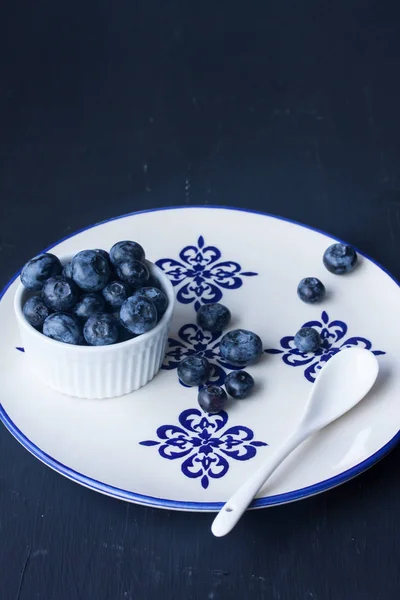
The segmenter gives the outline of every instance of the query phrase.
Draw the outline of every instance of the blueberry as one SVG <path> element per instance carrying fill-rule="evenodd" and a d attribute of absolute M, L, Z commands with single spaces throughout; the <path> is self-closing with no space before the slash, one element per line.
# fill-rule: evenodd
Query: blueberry
<path fill-rule="evenodd" d="M 38 256 L 30 260 L 23 268 L 21 274 L 21 281 L 25 288 L 36 291 L 40 291 L 42 288 L 45 281 L 51 277 L 61 274 L 62 270 L 62 266 L 58 258 L 54 254 L 46 253 Z"/>
<path fill-rule="evenodd" d="M 225 406 L 227 402 L 228 398 L 226 392 L 222 387 L 212 384 L 207 386 L 200 389 L 198 395 L 198 402 L 200 406 L 205 412 L 210 413 L 217 413 L 222 410 Z"/>
<path fill-rule="evenodd" d="M 98 346 L 114 344 L 119 341 L 119 327 L 112 315 L 105 313 L 97 313 L 88 318 L 83 329 L 84 338 L 89 345 Z"/>
<path fill-rule="evenodd" d="M 225 382 L 225 386 L 226 390 L 230 396 L 236 399 L 243 399 L 247 397 L 250 393 L 254 385 L 254 380 L 252 376 L 248 373 L 244 371 L 233 371 L 226 376 Z"/>
<path fill-rule="evenodd" d="M 123 302 L 131 295 L 131 291 L 130 287 L 126 282 L 118 281 L 112 281 L 108 283 L 102 291 L 103 296 L 108 305 L 115 308 L 122 306 Z"/>
<path fill-rule="evenodd" d="M 86 320 L 94 314 L 105 311 L 106 305 L 104 298 L 100 294 L 94 293 L 87 293 L 82 295 L 77 303 L 73 308 L 72 311 L 79 319 Z"/>
<path fill-rule="evenodd" d="M 95 252 L 101 255 L 109 262 L 110 262 L 110 257 L 108 252 L 103 249 L 94 249 L 94 253 Z"/>
<path fill-rule="evenodd" d="M 126 327 L 133 334 L 140 335 L 154 328 L 157 323 L 157 312 L 156 308 L 152 302 L 146 298 L 142 297 L 130 297 L 122 304 L 120 312 L 120 320 L 124 327 Z"/>
<path fill-rule="evenodd" d="M 69 262 L 65 264 L 63 269 L 62 272 L 62 276 L 66 279 L 72 279 L 72 261 L 69 261 Z"/>
<path fill-rule="evenodd" d="M 206 304 L 200 307 L 199 311 L 197 313 L 197 324 L 204 330 L 215 332 L 220 332 L 227 328 L 231 320 L 231 314 L 228 308 L 218 302 L 214 304 Z"/>
<path fill-rule="evenodd" d="M 148 299 L 152 301 L 157 310 L 158 318 L 159 320 L 165 312 L 169 303 L 165 294 L 161 289 L 153 287 L 144 287 L 140 289 L 133 293 L 133 297 L 143 296 Z"/>
<path fill-rule="evenodd" d="M 49 308 L 55 311 L 66 311 L 72 308 L 77 303 L 79 296 L 79 290 L 74 281 L 65 279 L 61 275 L 49 278 L 43 286 L 41 294 L 44 301 Z"/>
<path fill-rule="evenodd" d="M 357 254 L 352 246 L 341 243 L 335 243 L 326 250 L 323 256 L 323 262 L 326 268 L 332 273 L 339 275 L 345 274 L 351 272 L 355 267 L 357 263 Z"/>
<path fill-rule="evenodd" d="M 79 345 L 83 343 L 82 329 L 78 320 L 75 316 L 61 312 L 57 312 L 48 316 L 44 322 L 43 327 L 43 334 L 55 340 L 69 344 Z"/>
<path fill-rule="evenodd" d="M 262 353 L 262 342 L 259 336 L 253 332 L 242 329 L 237 329 L 225 334 L 220 343 L 220 354 L 227 362 L 235 366 L 244 366 L 255 363 L 260 357 Z"/>
<path fill-rule="evenodd" d="M 137 261 L 141 261 L 145 258 L 145 254 L 144 250 L 141 245 L 136 242 L 132 241 L 120 241 L 113 245 L 110 251 L 110 259 L 113 265 L 116 266 L 122 262 L 134 260 Z"/>
<path fill-rule="evenodd" d="M 111 267 L 107 260 L 99 251 L 93 250 L 84 250 L 75 255 L 72 261 L 72 273 L 73 279 L 78 286 L 85 291 L 99 291 L 103 289 L 110 279 L 111 273 Z"/>
<path fill-rule="evenodd" d="M 211 365 L 205 357 L 199 356 L 188 356 L 182 360 L 178 366 L 177 371 L 179 379 L 187 386 L 200 386 L 205 384 L 209 380 L 212 370 Z"/>
<path fill-rule="evenodd" d="M 325 288 L 322 282 L 318 279 L 314 277 L 309 277 L 301 280 L 299 284 L 297 289 L 297 293 L 300 299 L 306 303 L 312 304 L 320 302 L 324 298 L 325 294 Z"/>
<path fill-rule="evenodd" d="M 116 268 L 116 271 L 119 278 L 135 287 L 141 287 L 145 286 L 148 281 L 150 277 L 150 273 L 148 267 L 143 263 L 139 261 L 135 260 L 131 260 L 127 261 L 124 261 L 118 264 Z"/>
<path fill-rule="evenodd" d="M 37 328 L 41 328 L 46 318 L 50 315 L 50 311 L 43 300 L 40 296 L 33 296 L 25 302 L 22 311 L 26 319 L 33 327 Z"/>
<path fill-rule="evenodd" d="M 298 350 L 302 353 L 312 353 L 317 351 L 321 345 L 321 339 L 320 335 L 318 331 L 310 327 L 304 327 L 297 332 L 294 338 L 294 343 Z"/>

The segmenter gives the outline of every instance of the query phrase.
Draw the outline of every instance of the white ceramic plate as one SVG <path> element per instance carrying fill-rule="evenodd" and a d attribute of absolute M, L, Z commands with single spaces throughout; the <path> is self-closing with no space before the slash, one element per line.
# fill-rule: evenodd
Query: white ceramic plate
<path fill-rule="evenodd" d="M 37 382 L 24 368 L 24 357 L 13 311 L 13 297 L 17 283 L 14 278 L 5 288 L 0 305 L 2 333 L 0 341 L 2 390 L 0 416 L 4 424 L 25 448 L 50 467 L 82 485 L 117 498 L 148 505 L 182 510 L 217 511 L 245 478 L 270 456 L 297 423 L 318 370 L 332 354 L 347 346 L 363 346 L 379 354 L 381 372 L 374 390 L 357 408 L 302 445 L 272 477 L 251 506 L 255 508 L 301 499 L 328 489 L 354 477 L 383 457 L 399 440 L 400 408 L 400 370 L 398 364 L 400 289 L 390 275 L 368 258 L 361 255 L 358 268 L 347 276 L 333 276 L 322 265 L 322 254 L 333 239 L 325 234 L 286 220 L 246 211 L 207 207 L 187 207 L 144 212 L 114 219 L 79 232 L 55 245 L 51 251 L 61 255 L 92 247 L 108 248 L 119 239 L 135 239 L 146 248 L 147 256 L 168 272 L 175 286 L 177 302 L 165 367 L 148 386 L 127 396 L 109 400 L 85 400 L 63 396 Z M 259 364 L 248 369 L 257 381 L 257 390 L 250 399 L 231 404 L 225 413 L 207 417 L 197 407 L 197 391 L 179 385 L 175 368 L 181 357 L 194 352 L 202 352 L 215 364 L 215 378 L 221 381 L 228 370 L 218 355 L 218 337 L 200 331 L 196 324 L 196 310 L 202 303 L 222 300 L 233 314 L 232 328 L 244 327 L 260 334 L 266 352 Z M 325 347 L 319 356 L 302 356 L 294 351 L 292 336 L 308 321 L 321 331 Z M 321 305 L 305 305 L 295 295 L 299 279 L 314 275 L 324 282 L 329 295 Z"/>

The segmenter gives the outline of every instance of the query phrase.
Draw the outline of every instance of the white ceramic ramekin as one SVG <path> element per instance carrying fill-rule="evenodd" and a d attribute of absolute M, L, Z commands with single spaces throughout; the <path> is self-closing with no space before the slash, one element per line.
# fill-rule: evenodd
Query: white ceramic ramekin
<path fill-rule="evenodd" d="M 26 365 L 43 383 L 62 393 L 76 397 L 98 399 L 120 396 L 138 389 L 150 381 L 160 369 L 164 358 L 169 328 L 173 312 L 175 298 L 172 284 L 165 274 L 155 265 L 147 261 L 151 273 L 159 282 L 168 299 L 168 308 L 160 321 L 154 329 L 147 333 L 127 341 L 107 346 L 76 346 L 56 341 L 39 332 L 27 322 L 22 312 L 22 306 L 31 293 L 20 284 L 15 295 L 14 306 L 25 352 Z M 66 257 L 61 261 L 65 264 L 70 258 Z"/>

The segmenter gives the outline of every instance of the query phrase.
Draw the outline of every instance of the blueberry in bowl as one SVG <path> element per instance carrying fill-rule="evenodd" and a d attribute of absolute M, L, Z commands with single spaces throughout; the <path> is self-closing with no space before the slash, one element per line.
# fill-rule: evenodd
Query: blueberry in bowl
<path fill-rule="evenodd" d="M 72 261 L 72 278 L 79 288 L 85 291 L 92 292 L 101 291 L 107 284 L 111 277 L 111 267 L 107 258 L 97 250 L 84 250 L 75 255 Z"/>

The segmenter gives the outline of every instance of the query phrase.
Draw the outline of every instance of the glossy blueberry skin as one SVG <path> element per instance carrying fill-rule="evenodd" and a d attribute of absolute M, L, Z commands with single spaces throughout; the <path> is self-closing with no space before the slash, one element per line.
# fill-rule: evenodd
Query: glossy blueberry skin
<path fill-rule="evenodd" d="M 204 330 L 212 332 L 220 332 L 227 328 L 231 320 L 231 314 L 228 308 L 222 304 L 218 303 L 206 304 L 200 307 L 197 313 L 197 324 Z"/>
<path fill-rule="evenodd" d="M 208 382 L 212 372 L 212 367 L 206 358 L 201 356 L 194 356 L 190 356 L 183 359 L 178 366 L 177 370 L 178 376 L 182 383 L 190 387 L 197 386 L 201 386 Z"/>
<path fill-rule="evenodd" d="M 55 340 L 69 344 L 78 345 L 83 343 L 82 328 L 77 318 L 73 315 L 61 312 L 57 312 L 48 316 L 44 322 L 43 327 L 43 334 Z"/>
<path fill-rule="evenodd" d="M 168 300 L 165 294 L 161 289 L 153 287 L 143 287 L 132 294 L 133 297 L 143 296 L 149 300 L 151 300 L 157 309 L 158 319 L 159 320 L 165 312 L 167 308 L 168 304 Z"/>
<path fill-rule="evenodd" d="M 136 242 L 132 241 L 120 241 L 113 245 L 110 251 L 110 257 L 111 263 L 115 266 L 119 265 L 122 262 L 135 260 L 136 261 L 141 261 L 145 258 L 145 254 L 144 250 L 141 245 Z"/>
<path fill-rule="evenodd" d="M 262 341 L 258 335 L 250 331 L 242 329 L 236 329 L 224 335 L 220 343 L 220 354 L 226 361 L 234 366 L 244 367 L 250 364 L 254 364 L 260 357 L 262 353 Z"/>
<path fill-rule="evenodd" d="M 24 287 L 30 290 L 39 291 L 41 290 L 46 280 L 54 276 L 61 274 L 62 270 L 62 266 L 60 260 L 54 255 L 50 253 L 44 253 L 32 259 L 27 263 L 26 263 L 21 272 L 21 281 Z"/>
<path fill-rule="evenodd" d="M 51 312 L 43 300 L 40 296 L 33 296 L 26 301 L 23 307 L 22 311 L 27 321 L 34 327 L 38 329 L 42 327 L 45 320 L 50 314 Z"/>
<path fill-rule="evenodd" d="M 84 338 L 89 345 L 95 346 L 99 346 L 115 344 L 119 341 L 119 327 L 112 315 L 105 313 L 96 313 L 86 320 L 83 330 Z"/>
<path fill-rule="evenodd" d="M 122 304 L 120 311 L 120 320 L 123 326 L 127 328 L 132 333 L 136 335 L 141 335 L 154 328 L 157 323 L 158 318 L 156 308 L 152 302 L 146 298 L 142 297 L 130 297 Z"/>
<path fill-rule="evenodd" d="M 147 265 L 139 261 L 135 260 L 131 260 L 127 261 L 124 261 L 118 264 L 116 268 L 116 272 L 118 277 L 123 281 L 130 284 L 134 287 L 142 287 L 146 285 L 150 277 L 150 273 Z"/>
<path fill-rule="evenodd" d="M 101 294 L 97 293 L 88 293 L 81 295 L 78 301 L 72 310 L 73 314 L 79 318 L 84 321 L 86 320 L 94 314 L 105 311 L 106 307 L 105 301 Z"/>
<path fill-rule="evenodd" d="M 110 281 L 105 287 L 102 291 L 102 294 L 104 299 L 110 307 L 115 308 L 121 307 L 123 303 L 131 294 L 131 289 L 129 285 L 125 282 L 121 281 Z"/>
<path fill-rule="evenodd" d="M 252 376 L 245 371 L 233 371 L 226 376 L 225 383 L 225 387 L 228 394 L 235 399 L 244 399 L 248 397 L 252 390 L 254 386 L 254 380 Z"/>
<path fill-rule="evenodd" d="M 62 276 L 66 279 L 72 279 L 72 261 L 70 261 L 64 265 L 62 272 Z"/>
<path fill-rule="evenodd" d="M 314 304 L 322 301 L 325 296 L 326 292 L 325 288 L 322 282 L 318 279 L 314 277 L 309 277 L 301 280 L 298 286 L 297 291 L 298 297 L 304 302 L 310 304 Z"/>
<path fill-rule="evenodd" d="M 306 327 L 299 330 L 296 334 L 294 338 L 294 343 L 298 350 L 302 353 L 312 353 L 317 351 L 321 345 L 321 339 L 320 335 L 318 331 L 310 327 Z"/>
<path fill-rule="evenodd" d="M 228 400 L 227 395 L 225 391 L 222 387 L 215 385 L 211 384 L 200 389 L 198 395 L 198 402 L 201 408 L 206 412 L 212 414 L 218 413 L 219 411 L 223 410 Z"/>
<path fill-rule="evenodd" d="M 79 298 L 80 292 L 74 281 L 65 278 L 59 275 L 59 276 L 49 278 L 45 283 L 42 289 L 41 295 L 43 300 L 50 309 L 54 311 L 68 311 L 76 304 Z"/>
<path fill-rule="evenodd" d="M 354 248 L 348 245 L 340 243 L 335 243 L 326 250 L 323 256 L 323 262 L 325 266 L 331 273 L 339 275 L 345 274 L 351 272 L 356 267 L 357 261 L 357 254 L 354 249 Z"/>
<path fill-rule="evenodd" d="M 72 275 L 75 282 L 82 290 L 92 292 L 101 291 L 109 281 L 111 276 L 111 268 L 108 261 L 99 251 L 93 250 L 84 250 L 75 255 L 72 261 Z"/>

